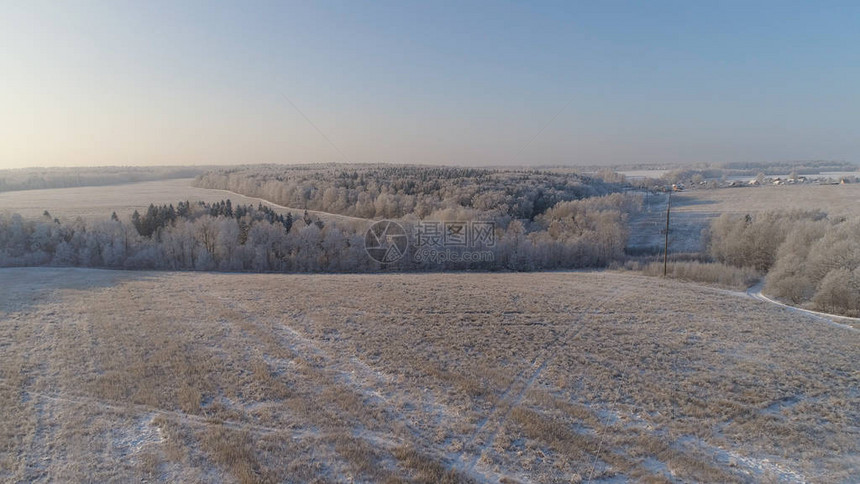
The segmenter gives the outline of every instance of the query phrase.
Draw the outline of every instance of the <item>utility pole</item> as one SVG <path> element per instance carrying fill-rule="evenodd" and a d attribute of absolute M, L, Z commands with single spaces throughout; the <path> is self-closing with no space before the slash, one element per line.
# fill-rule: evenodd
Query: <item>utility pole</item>
<path fill-rule="evenodd" d="M 664 258 L 663 277 L 665 278 L 667 276 L 668 254 L 669 232 L 670 211 L 671 201 L 671 187 L 667 198 L 666 222 L 665 233 Z"/>

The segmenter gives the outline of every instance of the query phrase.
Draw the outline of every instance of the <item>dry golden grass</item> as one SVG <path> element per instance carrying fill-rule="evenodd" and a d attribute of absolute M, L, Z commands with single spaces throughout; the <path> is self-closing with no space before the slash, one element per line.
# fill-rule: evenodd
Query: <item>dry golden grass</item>
<path fill-rule="evenodd" d="M 673 261 L 666 264 L 666 271 L 667 277 L 684 281 L 709 284 L 737 290 L 746 290 L 761 279 L 761 274 L 749 267 L 741 268 L 720 263 L 688 262 Z M 651 262 L 643 264 L 633 262 L 625 265 L 625 269 L 640 271 L 643 275 L 662 277 L 664 266 L 663 262 Z"/>
<path fill-rule="evenodd" d="M 199 482 L 462 482 L 578 482 L 617 478 L 649 482 L 787 480 L 840 481 L 860 474 L 859 334 L 729 292 L 625 273 L 338 275 L 263 275 L 119 272 L 75 269 L 1 269 L 0 326 L 0 481 L 72 481 L 149 480 Z"/>

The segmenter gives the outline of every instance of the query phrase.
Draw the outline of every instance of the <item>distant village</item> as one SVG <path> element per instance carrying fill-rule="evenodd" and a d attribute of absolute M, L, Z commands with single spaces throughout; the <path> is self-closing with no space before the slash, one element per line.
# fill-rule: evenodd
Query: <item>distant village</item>
<path fill-rule="evenodd" d="M 686 183 L 681 182 L 673 183 L 668 186 L 654 185 L 652 189 L 660 191 L 682 191 L 690 189 L 705 189 L 751 187 L 753 186 L 814 184 L 819 185 L 842 185 L 860 183 L 860 177 L 854 175 L 833 177 L 793 175 L 783 177 L 779 176 L 767 176 L 761 174 L 751 179 L 717 180 L 713 179 L 709 180 L 703 179 L 699 176 L 695 176 Z"/>

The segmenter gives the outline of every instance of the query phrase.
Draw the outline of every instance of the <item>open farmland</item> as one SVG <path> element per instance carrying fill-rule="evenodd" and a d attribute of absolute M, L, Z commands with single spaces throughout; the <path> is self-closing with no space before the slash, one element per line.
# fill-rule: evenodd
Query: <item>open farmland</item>
<path fill-rule="evenodd" d="M 121 272 L 78 269 L 29 268 L 0 270 L 0 447 L 0 481 L 129 481 L 134 480 L 272 482 L 417 481 L 540 482 L 563 481 L 846 481 L 860 473 L 860 372 L 860 333 L 732 292 L 626 274 L 609 273 L 305 275 Z"/>
<path fill-rule="evenodd" d="M 176 179 L 105 186 L 96 186 L 0 192 L 0 212 L 18 213 L 26 217 L 40 217 L 46 209 L 52 216 L 72 220 L 78 217 L 88 221 L 98 221 L 108 219 L 114 210 L 121 217 L 130 217 L 134 210 L 144 213 L 150 204 L 175 204 L 180 201 L 203 201 L 209 203 L 230 199 L 234 204 L 254 204 L 263 203 L 282 213 L 291 212 L 295 215 L 301 215 L 305 210 L 278 206 L 262 200 L 226 191 L 193 187 L 191 178 Z M 327 222 L 332 221 L 342 224 L 360 221 L 350 217 L 318 212 L 308 211 L 313 215 Z"/>
<path fill-rule="evenodd" d="M 675 212 L 682 213 L 722 214 L 727 213 L 742 214 L 784 209 L 822 210 L 833 216 L 852 215 L 860 215 L 860 184 L 832 185 L 801 184 L 800 185 L 769 186 L 686 191 L 672 197 Z"/>
<path fill-rule="evenodd" d="M 724 213 L 744 215 L 776 210 L 821 210 L 834 217 L 860 215 L 860 184 L 828 185 L 803 184 L 798 185 L 768 186 L 693 190 L 672 194 L 672 205 L 670 243 L 670 252 L 699 252 L 703 250 L 701 234 L 713 219 Z M 631 248 L 643 250 L 662 250 L 665 224 L 666 194 L 658 194 L 646 196 L 643 211 L 631 217 L 631 235 L 628 243 Z"/>

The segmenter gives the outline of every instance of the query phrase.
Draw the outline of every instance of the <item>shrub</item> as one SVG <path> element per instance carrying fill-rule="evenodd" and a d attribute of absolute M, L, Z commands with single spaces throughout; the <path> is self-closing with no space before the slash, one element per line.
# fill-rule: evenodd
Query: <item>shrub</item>
<path fill-rule="evenodd" d="M 718 261 L 740 267 L 750 266 L 760 271 L 767 271 L 776 261 L 778 249 L 798 221 L 817 221 L 825 218 L 826 214 L 819 211 L 801 211 L 769 211 L 754 216 L 748 215 L 742 216 L 723 214 L 713 222 L 708 232 L 710 255 Z"/>
<path fill-rule="evenodd" d="M 759 273 L 751 267 L 738 267 L 730 266 L 716 262 L 670 262 L 665 275 L 669 277 L 686 281 L 701 282 L 708 284 L 714 284 L 735 289 L 745 289 L 759 281 Z M 663 262 L 653 262 L 642 266 L 642 273 L 648 276 L 663 276 Z"/>
<path fill-rule="evenodd" d="M 849 271 L 843 268 L 832 270 L 822 279 L 812 300 L 816 308 L 824 311 L 854 316 L 860 315 L 860 270 Z"/>
<path fill-rule="evenodd" d="M 775 239 L 782 233 L 781 241 L 774 255 L 774 261 L 766 278 L 765 293 L 797 305 L 808 304 L 817 310 L 852 316 L 860 315 L 860 218 L 847 219 L 843 218 L 832 219 L 818 216 L 813 212 L 806 216 L 799 216 L 795 213 L 772 214 L 773 221 L 767 221 L 780 227 L 779 231 L 771 231 L 771 236 Z M 751 257 L 745 244 L 754 241 L 760 242 L 758 236 L 749 237 L 749 226 L 757 224 L 757 220 L 736 220 L 722 217 L 712 228 L 712 254 L 730 262 L 750 261 Z M 726 251 L 727 246 L 738 252 L 729 255 Z"/>
<path fill-rule="evenodd" d="M 667 270 L 667 276 L 675 279 L 712 284 L 738 289 L 745 289 L 759 280 L 760 276 L 755 269 L 748 267 L 741 268 L 718 263 L 686 262 L 669 262 Z M 653 262 L 641 267 L 642 274 L 652 276 L 663 276 L 663 264 L 659 262 Z"/>

